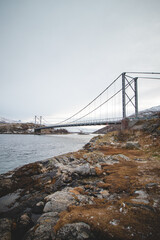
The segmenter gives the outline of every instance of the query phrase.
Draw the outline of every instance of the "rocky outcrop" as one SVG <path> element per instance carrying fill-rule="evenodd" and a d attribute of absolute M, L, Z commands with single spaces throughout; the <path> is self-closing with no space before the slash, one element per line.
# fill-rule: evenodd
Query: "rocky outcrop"
<path fill-rule="evenodd" d="M 0 175 L 0 235 L 1 239 L 24 240 L 48 240 L 53 239 L 57 240 L 68 239 L 108 239 L 133 240 L 145 239 L 147 240 L 160 238 L 159 222 L 160 218 L 160 145 L 159 136 L 145 131 L 122 131 L 120 132 L 111 132 L 103 136 L 96 136 L 79 151 L 58 156 L 39 162 L 29 164 L 10 172 Z"/>

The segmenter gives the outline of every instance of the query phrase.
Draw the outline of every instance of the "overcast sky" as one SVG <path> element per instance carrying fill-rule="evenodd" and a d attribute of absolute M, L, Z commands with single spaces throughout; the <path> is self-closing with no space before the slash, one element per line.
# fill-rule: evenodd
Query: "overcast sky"
<path fill-rule="evenodd" d="M 0 112 L 0 116 L 12 119 L 30 119 L 37 115 L 57 117 L 66 117 L 78 110 L 89 102 L 113 81 L 121 72 L 130 71 L 150 71 L 160 72 L 160 0 L 0 0 Z M 140 108 L 151 107 L 156 105 L 160 105 L 160 80 L 139 80 L 140 100 Z"/>

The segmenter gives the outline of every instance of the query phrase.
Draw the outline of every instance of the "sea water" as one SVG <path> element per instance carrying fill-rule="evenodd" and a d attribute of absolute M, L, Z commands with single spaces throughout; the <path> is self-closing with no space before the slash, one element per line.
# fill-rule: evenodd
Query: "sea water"
<path fill-rule="evenodd" d="M 86 135 L 71 134 L 65 135 L 29 135 L 7 134 L 0 134 L 0 173 L 5 173 L 16 168 L 29 163 L 47 159 L 51 157 L 69 152 L 76 151 L 82 148 L 93 136 L 92 134 Z"/>

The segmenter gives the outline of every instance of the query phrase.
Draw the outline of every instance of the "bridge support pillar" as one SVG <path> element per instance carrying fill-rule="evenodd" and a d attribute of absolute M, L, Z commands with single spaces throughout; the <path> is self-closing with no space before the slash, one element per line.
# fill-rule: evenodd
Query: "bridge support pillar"
<path fill-rule="evenodd" d="M 126 100 L 125 85 L 125 73 L 122 73 L 122 106 L 123 114 L 123 118 L 126 118 Z"/>
<path fill-rule="evenodd" d="M 41 135 L 41 129 L 34 129 L 34 134 L 39 135 Z"/>

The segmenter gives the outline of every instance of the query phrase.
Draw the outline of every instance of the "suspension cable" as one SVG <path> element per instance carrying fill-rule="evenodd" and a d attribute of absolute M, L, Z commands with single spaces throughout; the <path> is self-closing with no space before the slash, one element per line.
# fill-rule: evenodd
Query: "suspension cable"
<path fill-rule="evenodd" d="M 99 97 L 107 90 L 117 81 L 122 74 L 121 74 L 113 81 L 112 82 L 108 87 L 107 87 L 95 98 L 84 107 L 77 112 L 73 115 L 66 119 L 56 124 L 60 124 L 65 122 L 69 120 L 77 115 L 85 109 L 90 105 Z"/>
<path fill-rule="evenodd" d="M 110 100 L 114 97 L 120 92 L 122 91 L 122 88 L 118 91 L 108 99 L 101 104 L 97 107 L 88 113 L 77 119 L 71 122 L 72 123 L 77 121 L 87 116 L 98 109 Z M 129 84 L 126 84 L 126 88 L 128 88 Z M 130 83 L 134 81 L 132 80 L 131 80 Z"/>
<path fill-rule="evenodd" d="M 125 73 L 136 74 L 160 74 L 160 72 L 127 72 Z"/>

